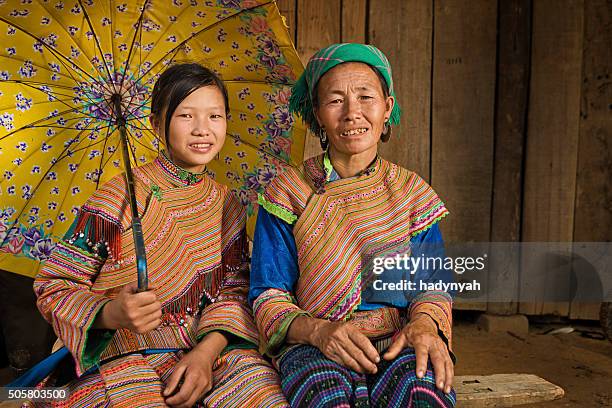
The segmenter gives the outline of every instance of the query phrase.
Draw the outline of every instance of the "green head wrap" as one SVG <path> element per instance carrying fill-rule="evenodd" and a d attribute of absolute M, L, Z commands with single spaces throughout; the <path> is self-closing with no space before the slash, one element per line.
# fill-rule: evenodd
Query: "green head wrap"
<path fill-rule="evenodd" d="M 301 117 L 315 134 L 319 136 L 320 128 L 314 114 L 313 93 L 320 78 L 328 71 L 337 65 L 347 62 L 361 62 L 367 64 L 378 71 L 385 80 L 389 90 L 389 95 L 395 97 L 390 63 L 384 54 L 375 46 L 353 43 L 345 43 L 332 45 L 320 50 L 311 57 L 303 73 L 293 87 L 289 103 L 289 110 Z M 401 113 L 400 107 L 396 100 L 389 119 L 389 124 L 399 124 Z"/>

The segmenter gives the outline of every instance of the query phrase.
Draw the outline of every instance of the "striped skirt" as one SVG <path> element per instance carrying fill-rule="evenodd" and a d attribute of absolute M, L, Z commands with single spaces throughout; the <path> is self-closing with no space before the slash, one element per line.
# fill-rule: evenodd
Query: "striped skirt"
<path fill-rule="evenodd" d="M 455 391 L 445 394 L 436 388 L 431 364 L 430 363 L 423 379 L 416 378 L 416 357 L 412 348 L 407 348 L 393 361 L 382 360 L 378 365 L 378 373 L 371 375 L 360 374 L 325 357 L 323 353 L 313 346 L 303 345 L 290 350 L 278 361 L 283 391 L 292 407 L 385 407 L 454 407 L 456 400 Z"/>
<path fill-rule="evenodd" d="M 165 383 L 172 373 L 175 366 L 183 355 L 182 351 L 154 354 L 133 354 L 124 356 L 102 364 L 100 372 L 82 376 L 67 385 L 68 396 L 66 400 L 49 403 L 29 403 L 25 406 L 47 407 L 46 406 L 73 408 L 114 407 L 167 407 L 161 394 Z M 217 359 L 213 368 L 213 389 L 195 406 L 202 407 L 272 407 L 285 408 L 289 406 L 284 398 L 276 370 L 255 350 L 234 349 Z"/>

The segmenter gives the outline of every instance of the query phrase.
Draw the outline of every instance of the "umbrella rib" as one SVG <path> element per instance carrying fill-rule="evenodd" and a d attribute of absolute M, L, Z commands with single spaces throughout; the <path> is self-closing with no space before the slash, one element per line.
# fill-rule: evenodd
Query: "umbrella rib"
<path fill-rule="evenodd" d="M 143 117 L 138 117 L 134 116 L 133 118 L 137 120 L 140 124 L 144 125 L 145 127 L 143 128 L 138 127 L 131 124 L 130 125 L 140 130 L 148 130 L 153 132 L 154 130 L 151 128 L 146 127 L 147 126 L 145 122 L 140 119 L 145 118 Z M 156 138 L 159 139 L 157 136 L 157 134 L 155 134 Z"/>
<path fill-rule="evenodd" d="M 9 83 L 22 84 L 27 86 L 35 90 L 41 91 L 42 92 L 49 96 L 51 96 L 55 97 L 55 95 L 59 95 L 60 96 L 71 98 L 73 97 L 73 95 L 60 93 L 56 92 L 55 94 L 51 93 L 37 87 L 37 85 L 45 86 L 49 84 L 47 84 L 42 82 L 38 82 L 19 80 L 9 80 L 5 81 L 0 81 L 0 83 Z M 67 89 L 69 88 L 65 88 L 63 89 Z"/>
<path fill-rule="evenodd" d="M 36 186 L 32 191 L 32 193 L 28 199 L 27 197 L 25 204 L 21 208 L 20 212 L 16 216 L 9 229 L 8 228 L 9 232 L 12 228 L 14 228 L 17 223 L 23 214 L 24 211 L 28 205 L 30 201 L 34 196 L 34 193 L 46 178 L 53 167 L 60 161 L 59 158 L 56 162 L 51 164 L 43 176 L 41 177 Z M 4 246 L 6 239 L 11 235 L 9 234 L 4 238 L 0 244 L 0 247 Z M 64 154 L 68 148 L 71 146 L 69 145 L 64 148 L 64 151 L 60 154 Z M 81 134 L 84 130 L 80 132 Z M 76 171 L 75 174 L 76 176 Z M 74 175 L 73 178 L 74 180 Z"/>
<path fill-rule="evenodd" d="M 136 109 L 141 108 L 147 105 L 148 105 L 152 95 L 151 93 L 146 93 L 147 95 L 146 97 L 141 104 L 135 105 L 135 107 Z M 140 92 L 138 93 L 130 96 L 129 102 L 128 100 L 127 102 L 128 107 L 132 102 L 135 96 L 138 95 L 142 94 L 142 92 Z"/>
<path fill-rule="evenodd" d="M 50 102 L 55 102 L 55 101 L 59 102 L 68 107 L 71 108 L 71 111 L 76 111 L 81 112 L 78 107 L 69 105 L 69 104 L 64 102 L 67 100 L 72 100 L 73 98 L 74 97 L 68 95 L 62 94 L 57 94 L 59 95 L 68 97 L 68 98 L 64 100 L 57 98 L 52 94 L 43 91 L 46 95 L 54 97 L 56 99 L 53 101 L 47 101 Z M 16 79 L 16 83 L 21 83 L 24 85 L 31 87 L 32 89 L 39 90 L 40 92 L 40 88 L 37 88 L 25 82 L 17 81 Z M 97 120 L 98 118 L 92 115 L 85 114 L 85 116 L 92 118 Z M 95 102 L 90 100 L 92 104 Z M 66 113 L 70 112 L 69 110 L 68 112 L 64 112 Z"/>
<path fill-rule="evenodd" d="M 283 158 L 278 155 L 252 143 L 242 139 L 242 138 L 233 134 L 227 133 L 227 136 L 229 136 L 235 140 L 237 140 L 241 143 L 251 147 L 260 152 L 266 155 L 274 158 L 280 161 L 285 161 Z"/>
<path fill-rule="evenodd" d="M 125 64 L 126 64 L 124 73 L 127 73 L 129 69 L 130 65 L 130 61 L 132 53 L 136 39 L 137 34 L 142 32 L 142 21 L 147 7 L 146 7 L 150 0 L 145 0 L 141 8 L 141 12 L 138 21 L 137 25 L 135 29 L 134 35 L 131 42 L 129 51 L 126 60 Z M 122 89 L 123 84 L 126 76 L 122 76 L 119 89 Z"/>
<path fill-rule="evenodd" d="M 6 81 L 0 81 L 1 82 L 7 82 L 20 83 L 29 86 L 33 89 L 43 92 L 47 95 L 55 97 L 54 95 L 41 89 L 36 87 L 31 84 L 49 85 L 49 83 L 39 82 L 35 81 L 13 80 L 8 80 Z M 99 103 L 93 100 L 89 97 L 87 93 L 85 93 L 85 97 L 87 101 L 88 101 L 93 105 Z M 56 93 L 58 95 L 69 97 L 70 99 L 74 99 L 74 94 L 72 95 Z M 74 86 L 73 88 L 63 87 L 66 89 L 74 90 Z M 94 115 L 91 117 L 97 119 Z"/>
<path fill-rule="evenodd" d="M 38 120 L 14 130 L 7 134 L 1 137 L 0 136 L 0 141 L 1 141 L 25 129 L 29 128 L 42 122 L 59 116 L 67 113 L 74 112 L 76 108 L 72 108 L 61 112 L 58 112 L 57 115 L 50 117 L 46 117 Z M 51 126 L 53 125 L 48 125 Z"/>
<path fill-rule="evenodd" d="M 54 55 L 59 58 L 62 64 L 66 68 L 65 62 L 69 62 L 73 67 L 74 71 L 79 71 L 83 74 L 91 79 L 91 80 L 96 81 L 94 77 L 89 74 L 82 68 L 77 65 L 73 62 L 66 56 L 60 52 L 56 49 L 48 45 L 41 39 L 21 27 L 16 25 L 12 22 L 5 19 L 4 17 L 0 16 L 0 21 L 19 29 L 21 32 L 35 39 L 39 42 L 46 48 Z M 74 77 L 70 74 L 71 78 L 77 82 Z"/>
<path fill-rule="evenodd" d="M 138 130 L 142 130 L 147 131 L 154 132 L 154 129 L 146 127 L 142 127 L 134 125 L 135 124 L 130 124 L 130 127 Z"/>
<path fill-rule="evenodd" d="M 214 23 L 209 26 L 204 28 L 188 37 L 180 43 L 172 50 L 168 52 L 168 54 L 173 51 L 177 52 L 182 47 L 189 41 L 202 33 L 210 30 L 231 18 L 234 18 L 246 12 L 257 8 L 264 7 L 270 4 L 274 4 L 274 1 L 270 1 L 265 3 L 260 4 L 247 8 L 242 9 L 237 12 L 218 21 Z M 160 59 L 151 66 L 139 79 L 139 80 L 147 74 L 160 63 L 163 59 Z"/>
<path fill-rule="evenodd" d="M 148 150 L 154 153 L 156 153 L 156 151 L 150 147 L 145 145 L 144 143 L 140 142 L 140 140 L 134 136 L 134 135 L 126 126 L 126 131 L 132 136 L 132 140 L 139 145 Z"/>
<path fill-rule="evenodd" d="M 29 81 L 23 80 L 13 80 L 10 79 L 6 80 L 0 80 L 0 83 L 27 83 L 33 85 L 31 86 L 38 85 L 42 85 L 47 86 L 50 84 L 47 82 L 34 81 L 28 80 Z M 73 90 L 73 87 L 66 86 L 64 85 L 60 85 L 54 84 L 53 87 L 68 90 Z"/>
<path fill-rule="evenodd" d="M 22 158 L 25 162 L 26 161 L 31 158 L 34 154 L 41 152 L 39 151 L 41 150 L 37 149 L 28 154 L 26 157 Z M 62 129 L 61 131 L 57 133 L 47 140 L 50 142 L 61 135 L 66 129 Z M 16 165 L 12 168 L 8 170 L 10 171 L 16 171 L 14 170 L 21 166 L 20 165 Z M 0 182 L 4 181 L 6 178 L 4 177 Z M 60 153 L 63 154 L 63 153 L 64 152 Z"/>
<path fill-rule="evenodd" d="M 81 151 L 89 149 L 104 141 L 104 139 L 100 140 L 96 141 L 92 140 L 87 146 L 83 146 L 73 150 L 70 150 L 70 155 L 62 156 L 58 159 L 58 161 L 62 160 L 67 157 L 69 157 L 73 154 Z M 78 144 L 87 139 L 81 139 L 77 144 L 78 146 Z M 105 127 L 110 129 L 110 126 Z"/>
<path fill-rule="evenodd" d="M 144 107 L 147 105 L 150 98 L 149 93 L 145 92 L 139 92 L 131 95 L 129 100 L 124 102 L 122 99 L 121 103 L 121 107 L 125 109 L 125 111 L 129 113 L 129 108 L 132 102 L 137 95 L 141 95 L 143 94 L 147 95 L 143 103 L 135 105 L 134 110 L 139 110 L 139 109 Z M 130 120 L 127 117 L 126 120 Z M 137 115 L 133 115 L 131 116 L 135 116 Z"/>
<path fill-rule="evenodd" d="M 111 73 L 107 65 L 104 53 L 98 40 L 98 36 L 96 34 L 89 16 L 85 8 L 82 3 L 82 0 L 78 0 L 79 5 L 81 8 L 86 21 L 89 27 L 92 32 L 94 40 L 99 51 L 100 52 L 101 60 L 108 75 L 108 84 L 112 83 L 113 78 Z"/>
<path fill-rule="evenodd" d="M 107 142 L 108 142 L 109 136 L 111 133 L 111 127 L 109 126 L 108 125 L 106 135 L 104 138 L 104 146 L 102 147 L 102 151 L 100 159 L 100 163 L 98 169 L 98 173 L 96 183 L 96 190 L 99 188 L 100 178 L 101 175 L 103 170 L 102 171 L 103 165 L 103 160 L 105 155 Z"/>
<path fill-rule="evenodd" d="M 35 67 L 41 70 L 42 71 L 49 73 L 53 73 L 60 74 L 60 72 L 55 71 L 43 65 L 36 64 L 33 62 L 34 61 L 17 58 L 13 56 L 9 57 L 3 56 L 1 56 L 6 58 L 11 62 L 19 62 L 24 63 L 27 61 L 31 63 L 33 67 Z M 10 80 L 2 80 L 1 82 L 10 82 Z M 49 83 L 44 83 L 45 85 L 49 85 Z M 18 80 L 14 80 L 12 81 L 16 81 Z M 71 89 L 73 88 L 68 88 Z"/>
<path fill-rule="evenodd" d="M 74 45 L 76 49 L 80 50 L 85 56 L 85 58 L 87 58 L 89 63 L 91 63 L 91 60 L 81 47 L 81 45 L 74 40 L 74 35 L 73 35 L 69 33 L 69 37 L 71 41 Z M 54 19 L 59 21 L 59 19 L 56 14 L 53 10 L 48 8 L 43 4 L 39 3 L 40 6 Z M 94 80 L 93 77 L 90 79 Z M 82 6 L 81 4 L 81 8 L 83 8 Z M 92 67 L 93 69 L 93 65 L 92 63 Z M 46 0 L 45 3 L 47 2 Z"/>
<path fill-rule="evenodd" d="M 132 150 L 132 145 L 130 140 L 131 139 L 126 137 L 125 140 L 126 140 L 128 145 L 127 147 L 132 156 L 132 160 L 134 164 L 134 166 L 138 166 L 136 157 L 133 148 Z M 126 132 L 128 131 L 126 126 Z"/>
<path fill-rule="evenodd" d="M 159 43 L 168 32 L 172 24 L 168 24 L 165 28 L 165 30 L 159 35 L 158 39 L 155 43 L 151 48 L 151 51 L 149 51 L 146 56 L 145 54 L 145 59 L 147 59 L 151 53 L 157 46 Z M 178 21 L 185 12 L 190 9 L 190 7 L 186 7 L 176 16 Z M 166 55 L 170 54 L 174 50 L 171 50 L 166 53 Z M 183 43 L 182 41 L 176 48 L 180 48 L 180 47 Z M 140 77 L 139 80 L 145 75 L 149 72 L 148 71 Z M 153 69 L 154 65 L 150 68 Z M 159 61 L 155 64 L 155 65 L 160 62 Z"/>
<path fill-rule="evenodd" d="M 275 85 L 279 85 L 284 86 L 291 87 L 292 83 L 290 82 L 271 81 L 263 80 L 223 80 L 224 83 L 236 83 L 248 85 L 249 84 Z"/>
<path fill-rule="evenodd" d="M 37 107 L 38 106 L 55 102 L 60 102 L 65 105 L 69 107 L 71 106 L 67 104 L 66 105 L 66 101 L 73 99 L 69 97 L 67 98 L 61 99 L 53 97 L 55 98 L 55 99 L 51 101 L 48 100 L 44 101 L 36 102 Z M 16 106 L 12 104 L 4 106 L 0 106 L 0 110 L 8 111 L 12 109 L 16 109 Z M 64 96 L 66 95 L 61 95 Z"/>
<path fill-rule="evenodd" d="M 157 146 L 157 151 L 156 151 L 145 145 L 139 142 L 143 147 L 148 149 L 154 152 L 159 153 L 159 144 L 160 140 L 156 133 L 155 133 L 153 129 L 149 128 L 147 128 L 145 123 L 139 118 L 135 119 L 146 127 L 141 128 L 132 124 L 129 125 L 132 127 L 141 130 L 146 130 L 151 131 L 154 135 L 155 139 L 159 140 L 158 141 Z M 135 140 L 139 140 L 136 137 Z"/>
<path fill-rule="evenodd" d="M 59 202 L 64 203 L 66 202 L 66 195 L 67 197 L 69 190 L 70 192 L 70 188 L 68 188 L 64 194 L 64 199 Z M 80 167 L 83 162 L 86 155 L 84 154 L 83 154 L 78 164 L 78 167 Z M 75 177 L 77 176 L 77 172 L 75 171 L 73 174 L 72 178 L 69 185 L 72 185 Z M 61 208 L 60 206 L 60 210 L 61 212 Z M 76 217 L 78 214 L 74 216 Z M 87 199 L 83 200 L 84 201 Z"/>
<path fill-rule="evenodd" d="M 120 151 L 120 148 L 117 148 L 109 155 L 106 161 L 102 166 L 102 168 L 105 168 L 110 160 L 111 160 L 113 156 L 116 152 Z"/>

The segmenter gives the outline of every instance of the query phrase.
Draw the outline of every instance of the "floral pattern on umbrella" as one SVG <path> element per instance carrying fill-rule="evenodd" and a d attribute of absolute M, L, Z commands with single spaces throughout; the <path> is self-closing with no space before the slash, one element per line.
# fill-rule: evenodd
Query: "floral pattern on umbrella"
<path fill-rule="evenodd" d="M 258 0 L 193 0 L 114 2 L 109 0 L 39 1 L 0 0 L 0 161 L 0 269 L 33 276 L 40 262 L 48 257 L 58 239 L 64 235 L 82 204 L 98 186 L 123 171 L 116 115 L 111 102 L 113 95 L 120 95 L 121 113 L 127 122 L 132 166 L 153 160 L 164 145 L 151 131 L 148 121 L 150 96 L 154 82 L 166 66 L 176 62 L 197 61 L 217 72 L 226 82 L 230 98 L 231 113 L 228 119 L 228 138 L 219 158 L 208 166 L 209 173 L 217 180 L 230 186 L 250 213 L 255 214 L 257 193 L 287 164 L 297 164 L 302 160 L 305 129 L 288 113 L 288 99 L 291 86 L 303 69 L 274 1 Z"/>

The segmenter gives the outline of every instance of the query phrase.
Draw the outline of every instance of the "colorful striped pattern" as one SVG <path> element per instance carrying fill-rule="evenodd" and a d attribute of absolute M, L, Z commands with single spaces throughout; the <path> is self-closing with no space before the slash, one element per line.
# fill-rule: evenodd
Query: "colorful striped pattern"
<path fill-rule="evenodd" d="M 287 330 L 294 319 L 301 315 L 311 316 L 310 314 L 299 308 L 293 296 L 287 292 L 277 289 L 272 288 L 265 291 L 254 301 L 253 308 L 255 314 L 257 318 L 256 321 L 260 335 L 260 351 L 270 356 L 277 357 L 282 348 Z"/>
<path fill-rule="evenodd" d="M 344 367 L 327 358 L 315 347 L 304 345 L 293 348 L 280 359 L 280 371 L 283 391 L 292 407 L 385 407 L 453 407 L 457 403 L 454 389 L 448 394 L 441 393 L 435 386 L 432 366 L 430 361 L 424 378 L 420 379 L 415 376 L 416 358 L 413 349 L 407 348 L 393 361 L 382 360 L 378 365 L 378 372 L 373 375 L 360 374 Z"/>
<path fill-rule="evenodd" d="M 61 243 L 36 278 L 35 285 L 40 310 L 53 325 L 58 335 L 75 358 L 78 375 L 83 373 L 100 359 L 104 360 L 135 351 L 153 348 L 168 348 L 187 349 L 193 347 L 199 338 L 212 330 L 225 330 L 256 346 L 258 334 L 247 303 L 248 281 L 247 245 L 245 229 L 245 210 L 229 189 L 204 176 L 191 186 L 168 174 L 172 168 L 164 164 L 165 157 L 161 156 L 154 162 L 135 169 L 135 189 L 141 213 L 150 284 L 162 304 L 162 327 L 145 334 L 135 334 L 124 328 L 115 332 L 88 330 L 104 304 L 116 296 L 123 286 L 137 281 L 130 211 L 125 198 L 127 194 L 124 178 L 120 175 L 104 186 L 87 202 L 88 211 L 81 213 L 90 219 L 100 213 L 106 213 L 120 222 L 121 251 L 105 260 L 68 242 Z M 161 197 L 152 195 L 152 187 L 158 185 Z M 90 240 L 90 249 L 98 243 Z"/>
<path fill-rule="evenodd" d="M 71 352 L 75 360 L 81 361 L 86 346 L 87 332 L 98 313 L 106 303 L 111 300 L 102 295 L 91 292 L 92 282 L 96 276 L 103 260 L 67 242 L 59 242 L 51 257 L 45 264 L 34 283 L 34 290 L 37 296 L 37 306 L 47 321 L 51 323 L 57 336 Z M 83 360 L 83 364 L 77 364 L 77 372 L 80 376 L 94 363 Z"/>
<path fill-rule="evenodd" d="M 411 302 L 408 314 L 412 318 L 419 313 L 423 313 L 428 315 L 437 323 L 439 331 L 444 335 L 448 348 L 454 361 L 455 359 L 452 353 L 452 298 L 447 292 L 429 291 L 420 294 Z"/>
<path fill-rule="evenodd" d="M 408 242 L 411 237 L 427 229 L 449 213 L 431 187 L 416 174 L 379 158 L 371 168 L 359 176 L 325 183 L 323 155 L 305 161 L 302 171 L 291 169 L 274 179 L 262 196 L 266 201 L 290 211 L 298 217 L 293 228 L 297 248 L 300 276 L 295 289 L 295 304 L 279 293 L 276 299 L 270 291 L 265 292 L 253 305 L 263 344 L 262 348 L 268 351 L 271 340 L 283 342 L 284 334 L 281 329 L 289 326 L 282 320 L 292 318 L 295 305 L 316 317 L 334 321 L 349 319 L 361 301 L 361 278 L 364 256 L 373 247 L 383 248 L 391 243 Z"/>
<path fill-rule="evenodd" d="M 186 353 L 181 351 L 145 355 L 135 354 L 124 356 L 103 364 L 99 373 L 90 374 L 68 384 L 69 399 L 52 403 L 38 403 L 29 405 L 40 407 L 49 406 L 65 408 L 118 407 L 134 408 L 139 407 L 167 407 L 161 393 L 175 366 Z M 231 350 L 217 359 L 213 368 L 213 389 L 195 406 L 200 407 L 235 407 L 288 408 L 289 406 L 282 392 L 278 375 L 272 366 L 255 350 Z"/>

